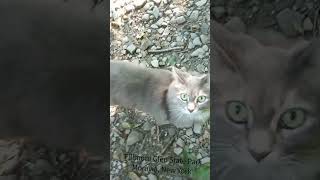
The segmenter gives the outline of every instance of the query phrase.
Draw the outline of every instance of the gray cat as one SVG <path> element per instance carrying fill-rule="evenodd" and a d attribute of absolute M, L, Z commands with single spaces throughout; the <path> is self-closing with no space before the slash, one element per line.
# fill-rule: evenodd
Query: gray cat
<path fill-rule="evenodd" d="M 212 33 L 214 42 L 212 68 L 213 78 L 211 78 L 213 89 L 212 118 L 214 138 L 211 147 L 214 165 L 212 174 L 216 180 L 298 180 L 302 179 L 313 180 L 320 179 L 320 129 L 319 125 L 320 91 L 320 79 L 316 76 L 320 69 L 319 53 L 320 43 L 316 41 L 310 42 L 302 41 L 287 48 L 268 45 L 247 35 L 239 33 L 232 33 L 214 21 L 212 25 Z"/>
<path fill-rule="evenodd" d="M 202 123 L 209 118 L 209 107 L 210 103 L 209 88 L 209 75 L 194 75 L 175 68 L 171 71 L 159 69 L 144 68 L 129 62 L 111 61 L 110 64 L 110 105 L 120 105 L 126 107 L 134 107 L 138 109 L 149 113 L 154 116 L 157 125 L 172 124 L 179 128 L 190 127 L 195 123 Z"/>

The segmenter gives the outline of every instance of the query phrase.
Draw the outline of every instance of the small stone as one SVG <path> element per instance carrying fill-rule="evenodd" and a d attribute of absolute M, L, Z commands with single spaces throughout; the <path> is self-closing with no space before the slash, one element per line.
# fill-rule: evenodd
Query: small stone
<path fill-rule="evenodd" d="M 152 46 L 152 42 L 147 38 L 144 38 L 142 41 L 141 48 L 142 50 L 146 50 L 148 47 Z"/>
<path fill-rule="evenodd" d="M 193 128 L 193 132 L 196 134 L 201 134 L 202 126 L 200 123 L 195 123 Z M 203 67 L 200 68 L 202 68 L 202 72 L 205 72 L 205 66 L 201 64 Z M 198 69 L 198 66 L 197 67 Z"/>
<path fill-rule="evenodd" d="M 181 147 L 184 147 L 185 143 L 184 142 L 180 137 L 178 140 L 177 138 L 176 144 Z"/>
<path fill-rule="evenodd" d="M 202 164 L 210 163 L 210 158 L 208 157 L 206 157 L 200 160 L 201 161 L 201 165 Z"/>
<path fill-rule="evenodd" d="M 154 6 L 152 13 L 156 19 L 159 17 L 159 10 L 157 6 Z"/>
<path fill-rule="evenodd" d="M 125 36 L 122 41 L 124 42 L 122 43 L 126 43 L 129 42 L 129 38 L 126 36 Z"/>
<path fill-rule="evenodd" d="M 202 35 L 204 34 L 200 35 L 201 42 L 204 44 L 208 43 L 209 39 L 207 35 Z"/>
<path fill-rule="evenodd" d="M 303 24 L 304 30 L 307 31 L 312 31 L 313 29 L 313 24 L 310 18 L 308 17 L 304 20 Z"/>
<path fill-rule="evenodd" d="M 155 23 L 159 26 L 161 26 L 164 22 L 164 18 L 161 18 Z"/>
<path fill-rule="evenodd" d="M 133 130 L 129 135 L 127 139 L 127 146 L 133 145 L 134 144 L 140 141 L 143 137 L 143 136 L 142 134 L 138 132 Z"/>
<path fill-rule="evenodd" d="M 122 122 L 121 125 L 122 128 L 125 129 L 130 129 L 131 126 L 130 125 L 128 122 Z"/>
<path fill-rule="evenodd" d="M 167 16 L 172 14 L 172 12 L 169 8 L 169 10 L 167 10 L 163 13 L 166 15 L 167 15 Z"/>
<path fill-rule="evenodd" d="M 194 45 L 190 40 L 188 44 L 188 49 L 193 49 L 195 46 Z"/>
<path fill-rule="evenodd" d="M 156 24 L 152 24 L 150 27 L 154 29 L 158 29 L 158 26 Z"/>
<path fill-rule="evenodd" d="M 191 33 L 190 35 L 191 39 L 196 39 L 194 38 L 198 37 L 196 33 Z"/>
<path fill-rule="evenodd" d="M 196 46 L 201 46 L 202 45 L 201 41 L 199 37 L 196 37 L 193 41 L 193 45 Z"/>
<path fill-rule="evenodd" d="M 181 24 L 187 21 L 186 20 L 184 17 L 185 16 L 180 16 L 176 18 L 176 22 L 177 24 Z"/>
<path fill-rule="evenodd" d="M 282 32 L 286 35 L 290 37 L 296 36 L 303 32 L 302 22 L 303 20 L 303 16 L 297 12 L 292 10 L 288 8 L 287 8 L 283 10 L 276 16 L 277 22 Z"/>
<path fill-rule="evenodd" d="M 209 25 L 205 23 L 201 25 L 200 30 L 202 34 L 208 34 L 209 29 Z"/>
<path fill-rule="evenodd" d="M 180 155 L 182 153 L 183 149 L 179 147 L 175 148 L 174 147 L 174 152 L 176 155 Z"/>
<path fill-rule="evenodd" d="M 155 60 L 153 60 L 150 62 L 153 67 L 158 68 L 159 66 L 159 62 L 156 58 Z"/>
<path fill-rule="evenodd" d="M 126 12 L 130 12 L 134 10 L 136 8 L 131 4 L 127 4 L 129 5 L 125 6 Z"/>
<path fill-rule="evenodd" d="M 191 57 L 197 57 L 202 58 L 204 56 L 205 52 L 202 48 L 199 48 L 197 49 L 193 52 L 191 53 Z"/>
<path fill-rule="evenodd" d="M 191 21 L 197 21 L 198 20 L 199 12 L 198 10 L 194 10 L 190 15 L 190 17 L 189 17 Z"/>
<path fill-rule="evenodd" d="M 150 17 L 150 15 L 148 14 L 144 14 L 142 17 L 143 22 L 144 21 L 148 21 Z"/>
<path fill-rule="evenodd" d="M 169 27 L 166 27 L 162 35 L 167 36 L 170 34 L 170 30 Z M 167 41 L 169 41 L 172 39 L 170 38 L 171 39 Z M 168 36 L 168 38 L 169 38 L 169 37 Z"/>
<path fill-rule="evenodd" d="M 210 48 L 206 45 L 205 44 L 202 48 L 206 53 L 209 49 Z"/>
<path fill-rule="evenodd" d="M 153 2 L 155 2 L 158 6 L 161 2 L 161 0 L 153 0 Z"/>
<path fill-rule="evenodd" d="M 193 135 L 193 133 L 192 129 L 188 129 L 186 132 L 186 135 L 189 136 Z"/>
<path fill-rule="evenodd" d="M 198 153 L 196 157 L 198 158 L 196 159 L 202 159 L 202 157 L 201 153 Z"/>
<path fill-rule="evenodd" d="M 128 175 L 128 176 L 130 179 L 131 180 L 140 180 L 139 176 L 133 172 L 129 172 Z"/>
<path fill-rule="evenodd" d="M 134 1 L 133 2 L 134 7 L 135 5 L 135 9 L 139 9 L 143 7 L 147 2 L 147 0 L 136 0 Z"/>
<path fill-rule="evenodd" d="M 199 7 L 205 5 L 207 1 L 208 0 L 201 0 L 195 3 L 197 7 L 198 6 Z"/>
<path fill-rule="evenodd" d="M 164 28 L 160 28 L 157 30 L 159 34 L 162 34 L 164 30 Z"/>
<path fill-rule="evenodd" d="M 150 174 L 146 177 L 148 177 L 148 180 L 157 180 L 157 177 L 155 175 L 151 174 Z"/>
<path fill-rule="evenodd" d="M 127 52 L 128 50 L 130 54 L 133 54 L 135 52 L 136 48 L 137 47 L 133 44 L 131 44 L 126 48 Z"/>
<path fill-rule="evenodd" d="M 142 125 L 143 130 L 148 131 L 150 131 L 152 127 L 152 126 L 149 122 L 145 122 L 147 123 L 144 123 L 143 127 Z"/>

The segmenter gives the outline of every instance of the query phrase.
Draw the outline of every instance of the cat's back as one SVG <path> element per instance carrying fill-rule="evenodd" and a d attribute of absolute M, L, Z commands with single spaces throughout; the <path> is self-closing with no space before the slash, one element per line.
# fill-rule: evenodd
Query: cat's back
<path fill-rule="evenodd" d="M 170 80 L 172 76 L 171 72 L 167 70 L 161 69 L 147 68 L 140 65 L 129 62 L 128 61 L 110 60 L 110 72 L 111 80 L 116 77 L 117 78 L 122 77 L 126 79 L 127 80 L 139 80 L 137 79 L 144 80 L 152 78 L 160 80 L 158 81 L 165 80 Z"/>

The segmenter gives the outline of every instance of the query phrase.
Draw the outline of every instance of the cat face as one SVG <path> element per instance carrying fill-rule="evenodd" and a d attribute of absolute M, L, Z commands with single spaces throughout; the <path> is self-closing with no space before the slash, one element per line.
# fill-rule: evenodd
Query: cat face
<path fill-rule="evenodd" d="M 213 89 L 212 120 L 215 134 L 211 148 L 215 159 L 215 173 L 218 179 L 292 179 L 316 179 L 319 172 L 320 154 L 319 111 L 320 105 L 320 80 L 313 75 L 320 70 L 320 65 L 316 60 L 319 55 L 315 49 L 319 47 L 319 43 L 307 44 L 302 44 L 291 50 L 278 49 L 265 46 L 248 36 L 240 34 L 232 34 L 216 23 L 213 36 L 217 44 L 215 48 L 216 52 L 213 63 L 215 78 L 212 79 Z"/>
<path fill-rule="evenodd" d="M 168 96 L 167 100 L 169 108 L 170 114 L 170 120 L 174 122 L 177 127 L 188 127 L 192 126 L 194 122 L 205 121 L 207 117 L 208 119 L 209 109 L 210 92 L 209 87 L 209 75 L 193 75 L 174 68 L 172 72 L 174 79 L 170 86 L 168 90 Z"/>

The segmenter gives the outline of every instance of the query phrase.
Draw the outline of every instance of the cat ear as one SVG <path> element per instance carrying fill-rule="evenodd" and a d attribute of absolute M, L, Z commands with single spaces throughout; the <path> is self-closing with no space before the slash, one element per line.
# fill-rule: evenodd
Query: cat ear
<path fill-rule="evenodd" d="M 235 33 L 231 32 L 224 27 L 222 25 L 215 21 L 213 21 L 211 29 L 213 30 L 212 34 L 214 43 L 213 44 L 215 53 L 218 57 L 216 59 L 226 65 L 232 70 L 235 71 L 240 68 L 242 62 L 245 57 L 244 57 L 247 50 L 249 48 L 259 47 L 260 45 L 257 40 L 242 33 Z"/>
<path fill-rule="evenodd" d="M 314 40 L 310 42 L 304 41 L 300 43 L 296 46 L 290 51 L 290 60 L 288 63 L 289 68 L 288 69 L 290 75 L 297 75 L 308 67 L 312 66 L 313 62 L 313 56 L 317 51 L 316 47 L 320 47 L 320 41 L 318 40 Z"/>
<path fill-rule="evenodd" d="M 186 83 L 187 75 L 188 77 L 187 73 L 186 73 L 183 71 L 177 68 L 176 69 L 173 65 L 172 70 L 173 76 L 175 80 L 179 81 L 180 83 L 184 84 Z"/>
<path fill-rule="evenodd" d="M 208 74 L 204 74 L 206 75 L 202 75 L 200 78 L 200 85 L 202 86 L 208 83 L 209 83 L 210 75 Z"/>

